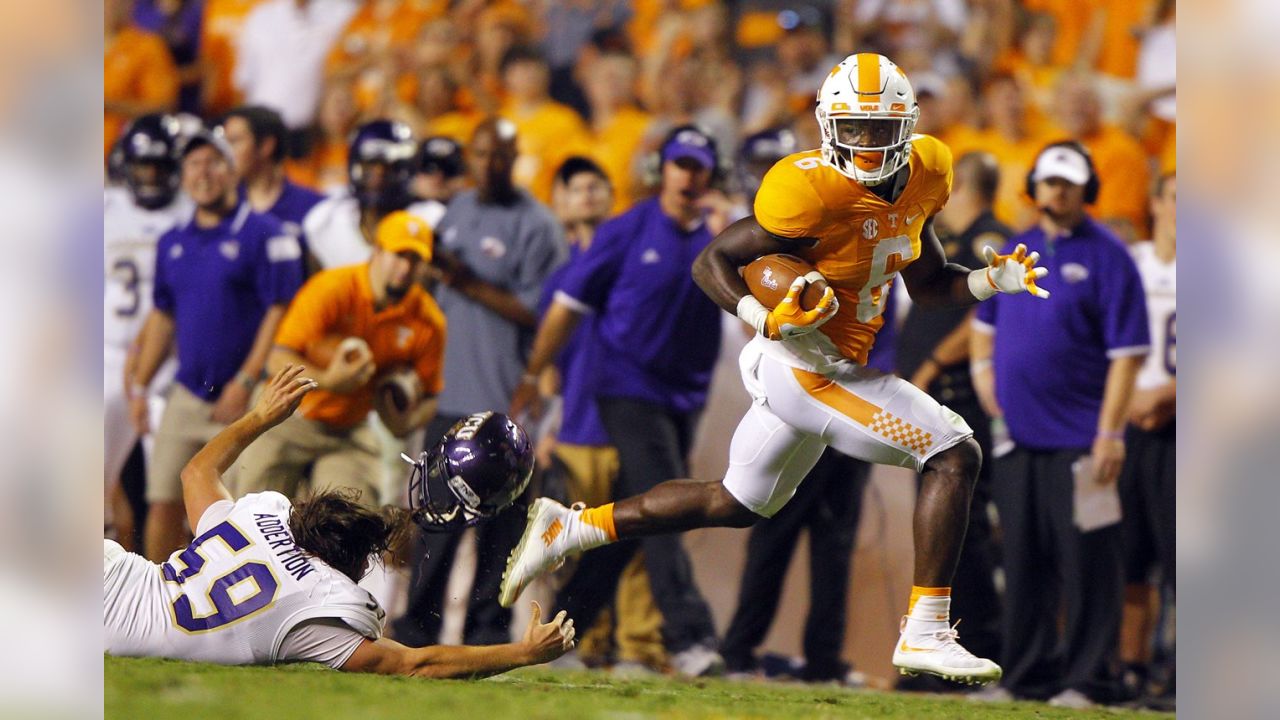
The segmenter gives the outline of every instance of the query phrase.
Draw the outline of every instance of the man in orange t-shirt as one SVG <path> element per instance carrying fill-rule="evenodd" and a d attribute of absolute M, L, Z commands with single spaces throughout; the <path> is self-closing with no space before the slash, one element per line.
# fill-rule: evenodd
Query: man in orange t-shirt
<path fill-rule="evenodd" d="M 443 385 L 445 318 L 432 298 L 415 280 L 432 255 L 433 236 L 427 222 L 402 210 L 387 216 L 377 227 L 376 250 L 370 262 L 322 271 L 310 279 L 296 295 L 280 325 L 267 366 L 272 373 L 289 364 L 308 365 L 308 350 L 327 338 L 346 337 L 327 368 L 314 370 L 319 388 L 304 399 L 297 413 L 252 446 L 243 456 L 238 495 L 272 489 L 297 498 L 300 482 L 309 476 L 311 492 L 340 486 L 360 489 L 362 503 L 377 507 L 386 470 L 382 460 L 382 443 L 369 420 L 380 373 L 411 366 L 420 390 L 407 408 L 398 411 L 388 402 L 379 403 L 378 414 L 391 433 L 401 437 L 427 424 L 435 415 L 436 397 Z"/>
<path fill-rule="evenodd" d="M 128 16 L 131 3 L 124 0 L 107 0 L 104 10 L 105 37 L 104 50 L 104 158 L 129 120 L 145 114 L 171 110 L 176 103 L 179 86 L 179 76 L 175 63 L 162 39 L 128 24 Z"/>
<path fill-rule="evenodd" d="M 590 146 L 590 138 L 585 123 L 575 110 L 551 99 L 549 93 L 550 72 L 546 61 L 539 51 L 529 47 L 517 47 L 508 52 L 502 63 L 503 82 L 508 98 L 500 114 L 516 125 L 518 141 L 518 155 L 513 172 L 516 185 L 528 190 L 538 201 L 546 204 L 550 202 L 555 172 L 566 158 Z"/>
<path fill-rule="evenodd" d="M 1090 151 L 1102 187 L 1094 208 L 1096 217 L 1107 224 L 1127 242 L 1133 242 L 1147 233 L 1148 193 L 1151 182 L 1147 156 L 1138 140 L 1120 128 L 1103 122 L 1103 111 L 1096 82 L 1085 74 L 1065 75 L 1058 86 L 1056 119 L 1066 137 L 1080 141 Z"/>

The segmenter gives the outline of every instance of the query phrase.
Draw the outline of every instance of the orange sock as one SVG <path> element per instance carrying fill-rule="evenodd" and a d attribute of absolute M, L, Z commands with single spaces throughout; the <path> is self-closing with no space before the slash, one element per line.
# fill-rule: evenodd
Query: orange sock
<path fill-rule="evenodd" d="M 581 521 L 603 530 L 610 542 L 616 541 L 618 538 L 613 518 L 614 503 L 609 503 L 598 507 L 588 508 L 581 513 Z"/>
<path fill-rule="evenodd" d="M 949 611 L 951 588 L 947 587 L 934 588 L 934 587 L 913 586 L 909 602 L 908 615 L 912 615 L 919 601 L 923 598 L 938 598 L 928 602 L 930 614 L 937 615 L 939 610 Z M 928 619 L 938 619 L 932 617 Z"/>

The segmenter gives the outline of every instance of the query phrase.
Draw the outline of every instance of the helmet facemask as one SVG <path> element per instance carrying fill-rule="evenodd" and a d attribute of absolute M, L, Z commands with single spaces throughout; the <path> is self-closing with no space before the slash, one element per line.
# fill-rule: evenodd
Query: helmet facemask
<path fill-rule="evenodd" d="M 875 186 L 891 178 L 909 162 L 911 154 L 911 139 L 919 114 L 918 106 L 909 111 L 827 113 L 820 106 L 815 112 L 822 134 L 822 152 L 824 160 L 843 174 L 865 185 Z"/>
<path fill-rule="evenodd" d="M 474 525 L 492 516 L 493 512 L 482 504 L 479 497 L 461 479 L 451 482 L 444 458 L 441 454 L 422 452 L 416 462 L 402 453 L 401 458 L 413 465 L 409 485 L 409 500 L 412 517 L 417 524 L 428 532 L 452 532 Z"/>

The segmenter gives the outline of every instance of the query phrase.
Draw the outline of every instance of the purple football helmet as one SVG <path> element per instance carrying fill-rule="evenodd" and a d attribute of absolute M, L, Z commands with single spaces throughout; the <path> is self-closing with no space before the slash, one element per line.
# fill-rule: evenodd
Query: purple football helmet
<path fill-rule="evenodd" d="M 482 412 L 463 418 L 450 429 L 432 450 L 421 453 L 411 473 L 409 488 L 410 507 L 415 521 L 425 530 L 432 532 L 453 531 L 488 520 L 510 505 L 527 488 L 534 465 L 533 445 L 522 428 L 502 413 Z"/>
<path fill-rule="evenodd" d="M 408 124 L 393 120 L 379 119 L 364 123 L 355 130 L 349 143 L 348 164 L 350 191 L 359 201 L 361 208 L 373 208 L 385 212 L 402 209 L 413 201 L 410 185 L 415 169 L 417 147 Z M 383 172 L 373 173 L 374 165 L 381 166 Z"/>

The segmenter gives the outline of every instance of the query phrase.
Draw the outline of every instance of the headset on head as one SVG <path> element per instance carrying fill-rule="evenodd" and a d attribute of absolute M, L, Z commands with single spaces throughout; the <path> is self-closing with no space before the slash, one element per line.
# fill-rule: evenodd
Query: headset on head
<path fill-rule="evenodd" d="M 1034 172 L 1040 158 L 1047 151 L 1057 148 L 1067 148 L 1081 155 L 1085 160 L 1090 176 L 1084 188 L 1083 202 L 1087 205 L 1093 205 L 1097 200 L 1100 189 L 1100 180 L 1090 152 L 1083 144 L 1074 140 L 1068 140 L 1049 144 L 1040 151 L 1028 172 L 1025 181 L 1025 194 L 1034 201 L 1035 197 L 1035 189 Z"/>
<path fill-rule="evenodd" d="M 643 170 L 646 185 L 655 187 L 661 183 L 662 156 L 668 145 L 672 143 L 678 134 L 687 130 L 694 130 L 706 138 L 715 160 L 715 164 L 712 170 L 711 183 L 713 187 L 720 185 L 726 176 L 728 169 L 726 160 L 719 151 L 717 143 L 713 135 L 700 126 L 690 123 L 686 123 L 673 128 L 666 134 L 656 150 L 648 153 L 645 157 L 643 163 Z"/>

